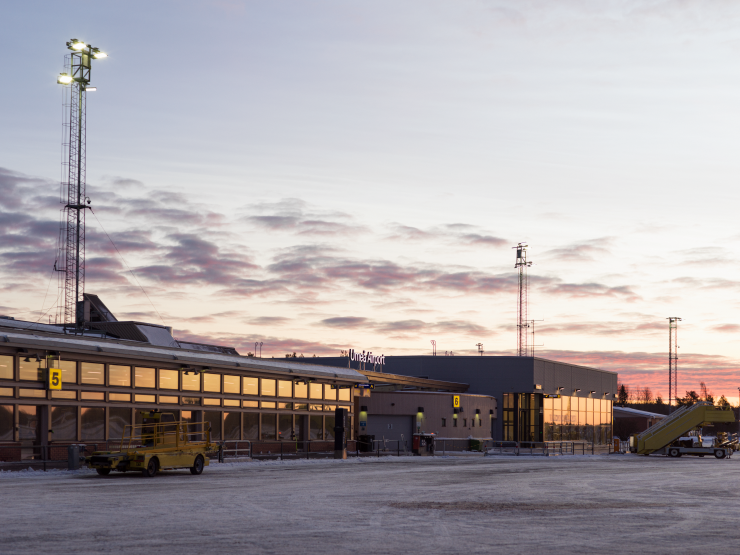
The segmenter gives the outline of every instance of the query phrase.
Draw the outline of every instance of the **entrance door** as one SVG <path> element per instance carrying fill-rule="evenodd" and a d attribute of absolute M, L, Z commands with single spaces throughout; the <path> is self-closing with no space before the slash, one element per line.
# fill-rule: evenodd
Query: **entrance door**
<path fill-rule="evenodd" d="M 35 451 L 32 446 L 39 444 L 40 432 L 40 419 L 39 417 L 40 407 L 33 405 L 18 405 L 19 417 L 19 439 L 21 443 L 21 459 L 33 459 L 40 455 L 37 448 Z"/>

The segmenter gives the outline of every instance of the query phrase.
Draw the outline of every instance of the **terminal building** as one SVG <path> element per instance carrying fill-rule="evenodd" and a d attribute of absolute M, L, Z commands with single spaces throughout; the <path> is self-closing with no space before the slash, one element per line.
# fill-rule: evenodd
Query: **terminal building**
<path fill-rule="evenodd" d="M 500 441 L 583 441 L 606 445 L 612 441 L 613 403 L 617 395 L 617 373 L 584 366 L 533 357 L 499 356 L 385 356 L 383 365 L 374 365 L 373 370 L 427 379 L 467 384 L 466 393 L 494 397 L 497 403 L 495 418 L 491 419 L 491 438 Z M 372 366 L 344 357 L 316 357 L 305 361 L 322 365 L 328 365 L 361 371 Z M 455 413 L 451 404 L 445 414 L 440 414 L 438 418 L 452 419 Z"/>

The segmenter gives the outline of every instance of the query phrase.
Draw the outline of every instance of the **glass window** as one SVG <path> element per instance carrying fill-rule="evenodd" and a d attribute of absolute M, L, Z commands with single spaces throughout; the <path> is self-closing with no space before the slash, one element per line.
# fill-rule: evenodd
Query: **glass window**
<path fill-rule="evenodd" d="M 53 361 L 52 367 L 62 369 L 62 384 L 77 384 L 77 361 Z"/>
<path fill-rule="evenodd" d="M 77 392 L 74 390 L 54 390 L 50 392 L 53 399 L 69 399 L 73 400 L 77 399 Z"/>
<path fill-rule="evenodd" d="M 282 403 L 278 403 L 278 409 L 287 410 L 292 410 L 293 408 L 293 403 L 289 402 L 285 403 L 280 402 Z"/>
<path fill-rule="evenodd" d="M 245 407 L 251 407 L 256 408 L 259 406 L 259 402 L 257 401 L 248 401 L 244 400 L 242 406 Z"/>
<path fill-rule="evenodd" d="M 280 380 L 278 382 L 278 397 L 292 397 L 292 381 Z"/>
<path fill-rule="evenodd" d="M 203 375 L 204 391 L 208 392 L 212 392 L 221 393 L 221 375 L 219 374 L 204 373 Z"/>
<path fill-rule="evenodd" d="M 223 388 L 224 393 L 241 394 L 240 385 L 240 377 L 231 375 L 224 375 L 223 378 L 224 383 Z"/>
<path fill-rule="evenodd" d="M 20 440 L 38 440 L 39 430 L 38 407 L 33 405 L 18 405 L 19 417 L 19 436 Z"/>
<path fill-rule="evenodd" d="M 261 395 L 266 396 L 276 396 L 276 380 L 270 379 L 261 379 Z"/>
<path fill-rule="evenodd" d="M 335 435 L 334 426 L 335 428 L 335 417 L 328 415 L 324 417 L 325 422 L 324 431 L 325 435 L 324 440 L 333 440 Z"/>
<path fill-rule="evenodd" d="M 204 421 L 210 423 L 211 429 L 211 440 L 221 440 L 222 413 L 219 411 L 204 411 Z"/>
<path fill-rule="evenodd" d="M 304 403 L 294 403 L 294 410 L 308 411 L 308 404 Z"/>
<path fill-rule="evenodd" d="M 73 441 L 77 440 L 77 406 L 63 406 L 61 407 L 52 407 L 51 412 L 51 436 L 53 441 Z"/>
<path fill-rule="evenodd" d="M 0 379 L 6 379 L 10 380 L 14 379 L 14 356 L 6 356 L 2 355 L 4 356 L 0 356 Z"/>
<path fill-rule="evenodd" d="M 311 399 L 322 399 L 323 392 L 323 388 L 322 384 L 311 383 L 309 386 L 309 393 Z"/>
<path fill-rule="evenodd" d="M 46 390 L 38 389 L 24 389 L 20 388 L 19 391 L 19 396 L 21 397 L 42 398 L 46 398 Z"/>
<path fill-rule="evenodd" d="M 279 439 L 284 440 L 291 440 L 293 436 L 293 414 L 280 414 L 278 422 L 279 426 Z"/>
<path fill-rule="evenodd" d="M 350 401 L 351 399 L 351 391 L 350 387 L 345 389 L 340 389 L 338 392 L 338 400 L 343 401 Z"/>
<path fill-rule="evenodd" d="M 310 440 L 317 440 L 323 439 L 323 416 L 314 414 L 309 417 L 310 419 Z"/>
<path fill-rule="evenodd" d="M 337 398 L 337 390 L 331 388 L 331 385 L 325 383 L 324 388 L 324 398 L 327 400 L 336 400 Z"/>
<path fill-rule="evenodd" d="M 156 402 L 156 396 L 154 395 L 148 395 L 136 394 L 135 397 L 135 402 L 154 403 Z"/>
<path fill-rule="evenodd" d="M 80 396 L 81 400 L 98 400 L 102 401 L 105 400 L 105 394 L 102 392 L 95 392 L 81 391 Z"/>
<path fill-rule="evenodd" d="M 135 367 L 135 387 L 140 388 L 155 388 L 155 369 L 153 368 Z"/>
<path fill-rule="evenodd" d="M 272 408 L 272 409 L 276 408 L 276 403 L 274 402 L 261 401 L 261 407 L 264 408 Z"/>
<path fill-rule="evenodd" d="M 131 394 L 125 393 L 127 394 L 117 393 L 110 393 L 109 396 L 109 401 L 130 402 L 131 400 Z"/>
<path fill-rule="evenodd" d="M 443 418 L 442 419 L 441 427 L 446 427 L 446 420 L 447 419 Z"/>
<path fill-rule="evenodd" d="M 243 415 L 243 429 L 244 439 L 259 439 L 259 413 L 252 413 L 244 412 Z"/>
<path fill-rule="evenodd" d="M 213 398 L 204 398 L 203 401 L 203 405 L 220 406 L 221 404 L 221 399 Z"/>
<path fill-rule="evenodd" d="M 259 379 L 255 377 L 242 377 L 243 387 L 243 395 L 258 395 L 259 391 L 258 387 L 259 385 L 258 381 Z"/>
<path fill-rule="evenodd" d="M 182 397 L 182 401 L 183 405 L 200 405 L 201 403 L 201 398 L 197 397 Z"/>
<path fill-rule="evenodd" d="M 223 406 L 232 406 L 237 407 L 241 405 L 240 401 L 236 399 L 224 399 L 223 402 Z"/>
<path fill-rule="evenodd" d="M 0 396 L 3 396 L 12 397 L 14 393 L 14 389 L 12 388 L 13 387 L 9 388 L 2 387 L 1 389 L 0 387 Z"/>
<path fill-rule="evenodd" d="M 178 379 L 179 375 L 179 371 L 175 370 L 171 370 L 159 369 L 159 389 L 168 389 L 175 390 L 179 389 Z"/>
<path fill-rule="evenodd" d="M 20 380 L 41 381 L 43 380 L 43 369 L 38 368 L 44 363 L 35 360 L 35 355 L 32 357 L 19 357 L 19 376 Z M 25 361 L 25 358 L 29 358 L 29 361 Z"/>
<path fill-rule="evenodd" d="M 161 395 L 160 394 L 159 399 L 160 404 L 179 404 L 179 397 L 177 396 L 167 396 Z"/>
<path fill-rule="evenodd" d="M 334 405 L 324 405 L 324 411 L 329 411 L 333 412 L 336 410 L 336 406 Z"/>
<path fill-rule="evenodd" d="M 241 439 L 241 412 L 224 412 L 224 440 L 237 440 Z M 237 379 L 237 385 L 238 383 L 238 377 Z"/>
<path fill-rule="evenodd" d="M 308 385 L 305 383 L 295 383 L 294 386 L 294 398 L 308 398 Z"/>
<path fill-rule="evenodd" d="M 111 407 L 109 410 L 109 438 L 112 440 L 118 440 L 123 437 L 125 426 L 130 425 L 131 423 L 131 408 L 115 407 Z M 130 433 L 130 428 L 127 432 Z"/>
<path fill-rule="evenodd" d="M 96 407 L 94 408 L 84 406 L 81 410 L 81 440 L 85 441 L 90 440 L 105 440 L 105 409 Z"/>
<path fill-rule="evenodd" d="M 105 381 L 104 366 L 103 364 L 81 362 L 81 384 L 87 384 L 104 385 Z"/>
<path fill-rule="evenodd" d="M 200 391 L 200 381 L 201 383 L 200 374 L 193 372 L 182 372 L 181 376 L 182 384 L 182 391 Z"/>
<path fill-rule="evenodd" d="M 131 385 L 131 367 L 129 366 L 109 365 L 109 385 L 113 386 L 130 387 Z"/>
<path fill-rule="evenodd" d="M 316 411 L 322 411 L 323 409 L 323 405 L 317 404 L 310 404 L 309 406 L 309 410 Z"/>
<path fill-rule="evenodd" d="M 261 439 L 266 440 L 276 440 L 276 421 L 277 415 L 274 413 L 265 413 L 267 414 L 262 414 Z"/>

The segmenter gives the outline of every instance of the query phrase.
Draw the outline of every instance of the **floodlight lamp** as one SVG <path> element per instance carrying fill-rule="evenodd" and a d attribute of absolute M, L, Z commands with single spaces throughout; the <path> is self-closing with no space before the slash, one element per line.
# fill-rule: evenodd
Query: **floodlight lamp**
<path fill-rule="evenodd" d="M 98 48 L 94 48 L 93 51 L 93 57 L 97 59 L 105 58 L 108 57 L 108 54 L 99 50 Z"/>
<path fill-rule="evenodd" d="M 66 73 L 60 73 L 59 77 L 58 75 L 57 83 L 60 84 L 66 85 L 70 84 L 73 80 L 72 76 Z"/>
<path fill-rule="evenodd" d="M 93 92 L 97 91 L 97 88 L 95 87 L 86 87 L 85 90 L 87 92 Z M 88 203 L 89 205 L 89 202 Z"/>
<path fill-rule="evenodd" d="M 72 39 L 71 41 L 67 43 L 68 47 L 71 49 L 75 50 L 80 51 L 86 48 L 87 44 L 77 39 Z"/>

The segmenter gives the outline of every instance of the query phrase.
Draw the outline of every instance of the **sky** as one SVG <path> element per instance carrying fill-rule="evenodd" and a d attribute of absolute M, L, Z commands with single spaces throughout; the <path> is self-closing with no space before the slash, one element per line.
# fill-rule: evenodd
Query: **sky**
<path fill-rule="evenodd" d="M 536 355 L 616 371 L 623 383 L 667 397 L 668 316 L 679 316 L 679 393 L 700 387 L 738 403 L 740 358 L 738 193 L 740 113 L 740 3 L 728 1 L 434 1 L 374 2 L 161 1 L 97 2 L 74 11 L 66 4 L 28 0 L 0 5 L 0 41 L 7 55 L 0 138 L 0 313 L 31 321 L 54 321 L 61 299 L 54 274 L 59 226 L 63 87 L 57 84 L 69 38 L 79 38 L 110 54 L 94 62 L 87 111 L 87 192 L 94 212 L 87 214 L 86 292 L 98 294 L 118 318 L 169 324 L 178 338 L 236 346 L 244 355 L 262 341 L 262 356 L 335 355 L 348 347 L 391 355 L 432 353 L 474 354 L 482 342 L 485 355 L 515 355 L 517 282 L 514 245 L 529 243 L 529 318 L 536 320 Z"/>

